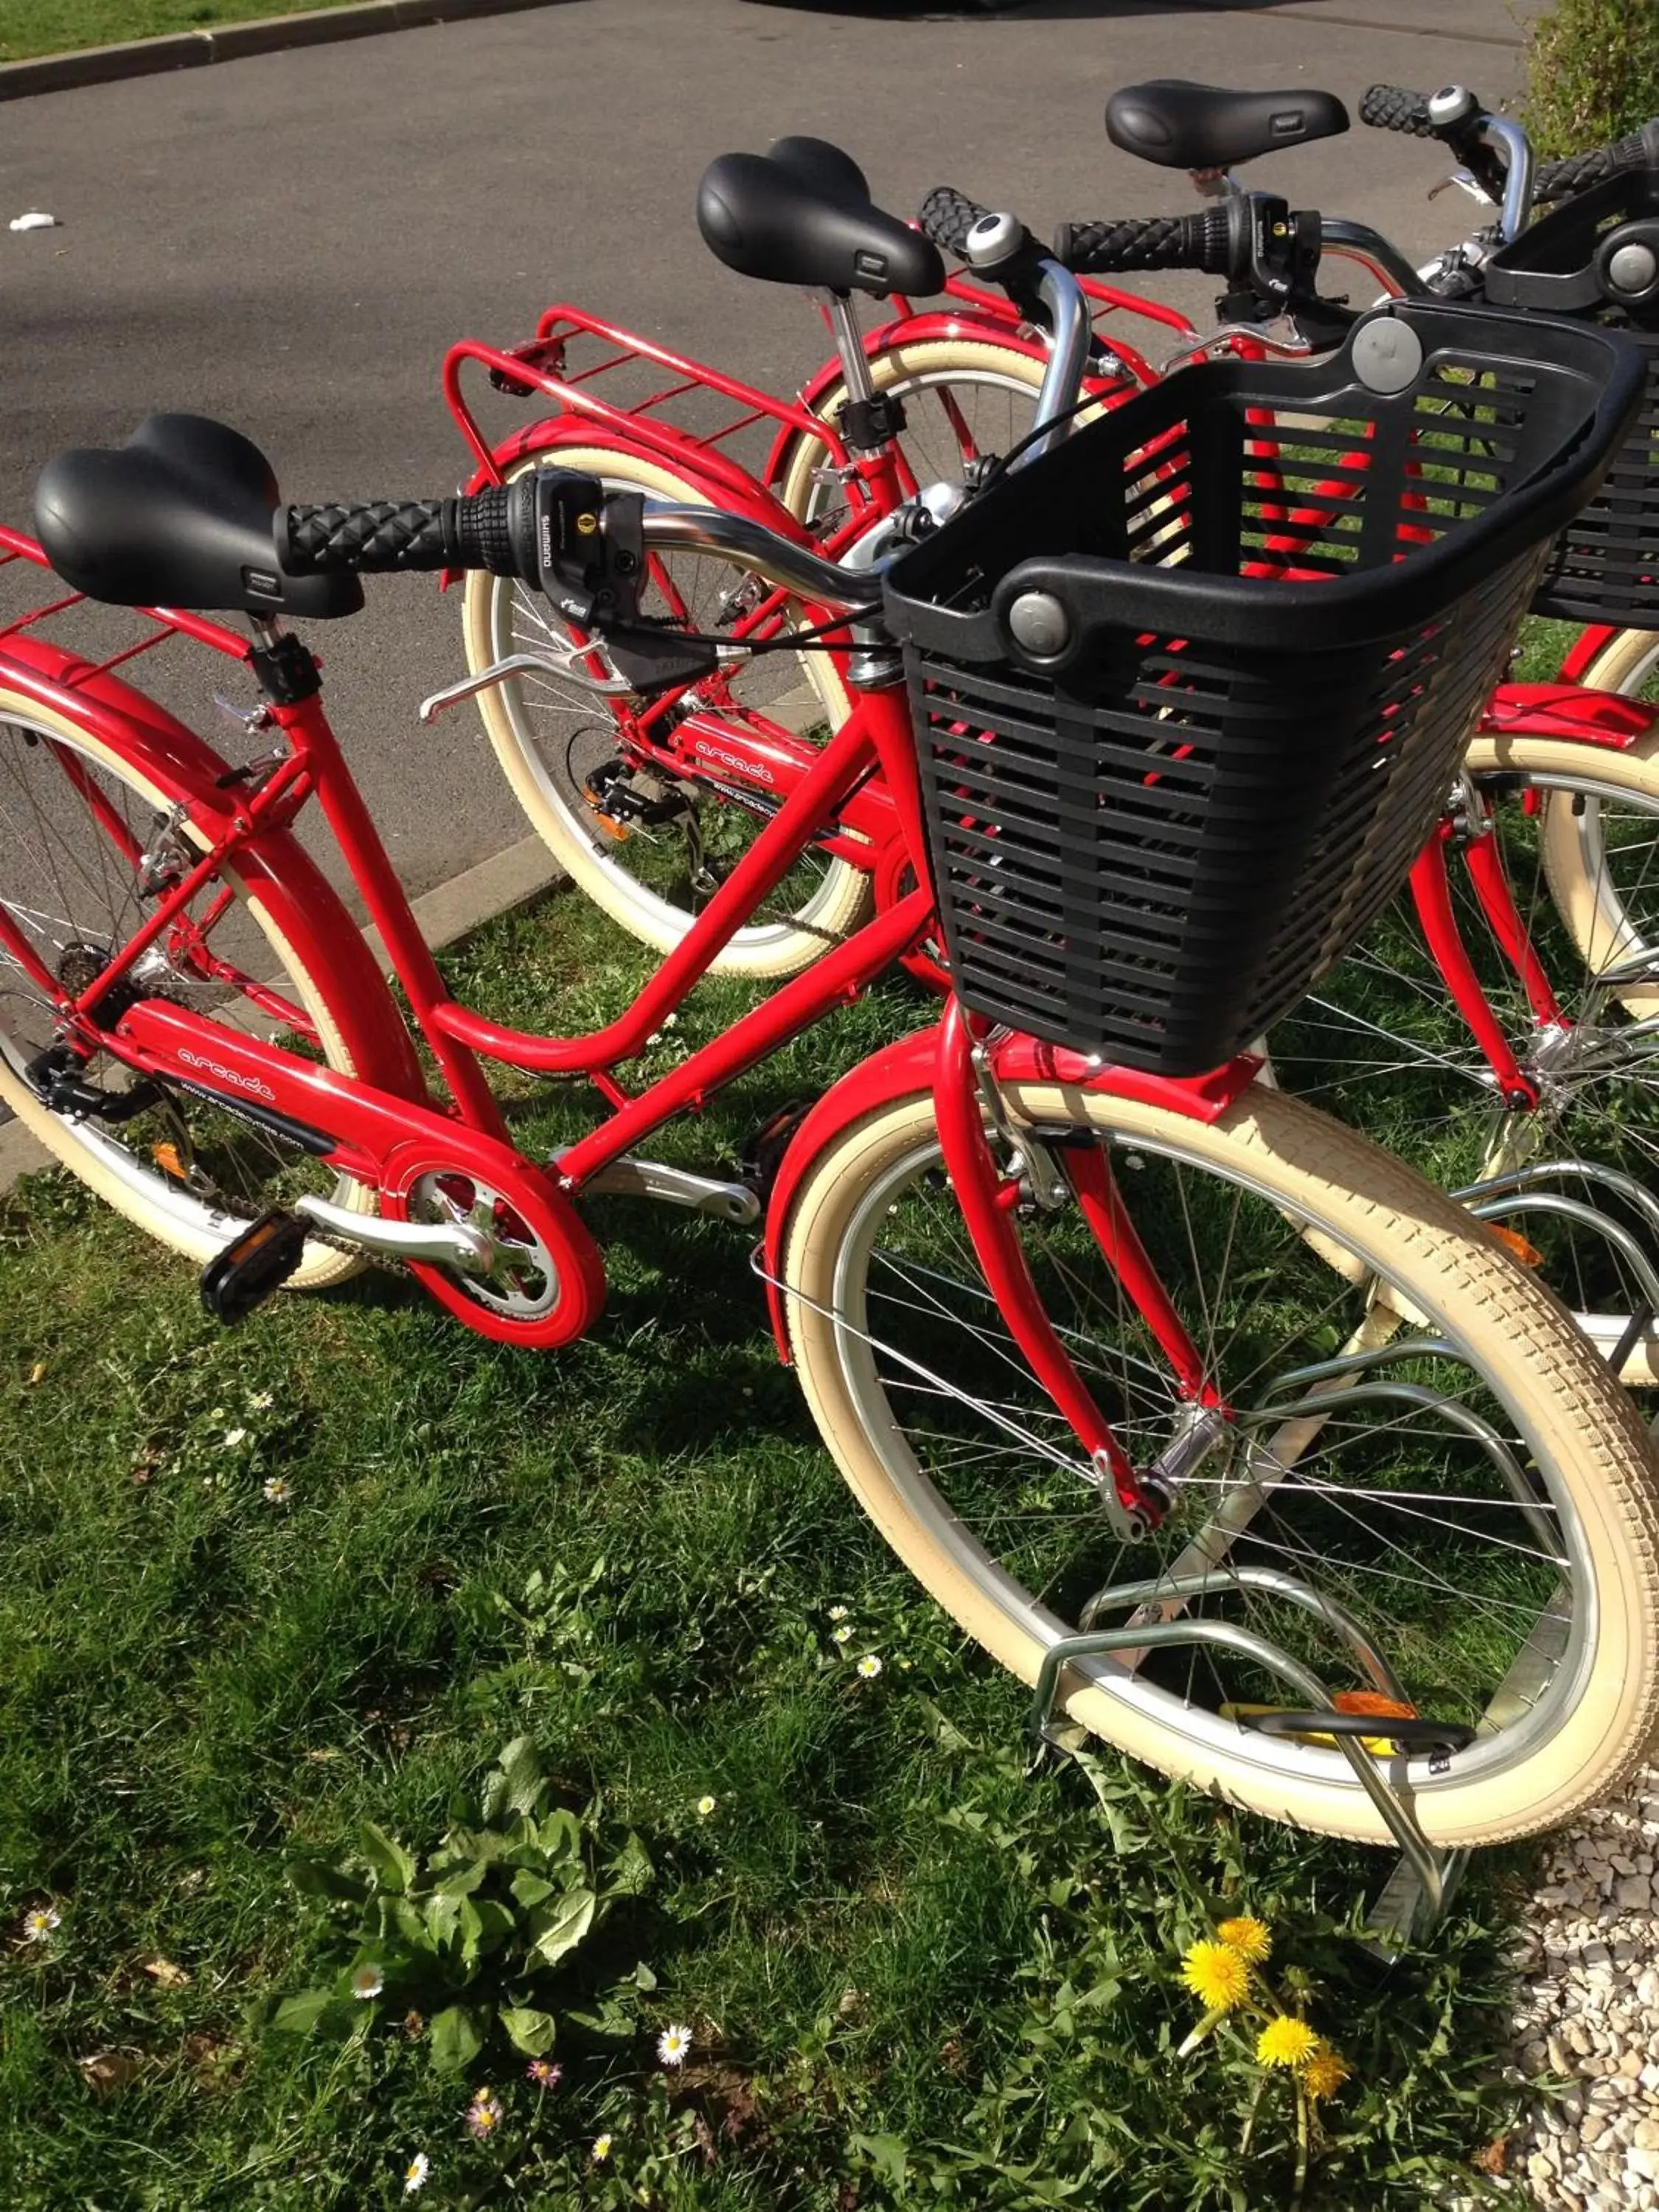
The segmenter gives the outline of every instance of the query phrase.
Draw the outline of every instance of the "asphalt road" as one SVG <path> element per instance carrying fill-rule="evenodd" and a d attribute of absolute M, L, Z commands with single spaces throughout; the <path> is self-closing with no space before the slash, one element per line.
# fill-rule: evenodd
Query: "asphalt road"
<path fill-rule="evenodd" d="M 870 4 L 767 5 L 750 0 L 566 0 L 543 9 L 20 100 L 5 108 L 0 217 L 44 208 L 62 228 L 0 238 L 0 349 L 4 398 L 0 517 L 26 523 L 33 473 L 62 445 L 118 441 L 146 411 L 166 407 L 216 414 L 257 438 L 294 499 L 438 494 L 458 482 L 465 458 L 437 392 L 442 352 L 460 334 L 513 341 L 551 298 L 569 298 L 775 389 L 795 386 L 823 355 L 822 334 L 796 295 L 732 277 L 705 252 L 690 216 L 696 179 L 712 155 L 795 130 L 837 139 L 860 159 L 884 204 L 903 212 L 945 179 L 1047 229 L 1059 216 L 1184 210 L 1187 185 L 1112 149 L 1099 125 L 1103 97 L 1117 84 L 1160 74 L 1255 88 L 1318 82 L 1349 100 L 1378 77 L 1427 88 L 1462 79 L 1494 105 L 1518 89 L 1522 53 L 1507 0 L 1249 0 L 1230 8 L 1203 0 L 1036 0 L 991 16 Z M 462 671 L 456 606 L 414 578 L 380 584 L 366 614 L 323 635 L 334 718 L 407 883 L 420 892 L 515 841 L 525 828 L 470 711 L 426 732 L 414 720 L 418 699 Z M 1278 153 L 1254 173 L 1298 204 L 1368 216 L 1419 258 L 1454 232 L 1467 201 L 1425 199 L 1440 167 L 1433 148 L 1358 129 L 1347 138 Z M 221 729 L 209 700 L 228 665 L 177 653 L 161 694 L 209 732 Z"/>

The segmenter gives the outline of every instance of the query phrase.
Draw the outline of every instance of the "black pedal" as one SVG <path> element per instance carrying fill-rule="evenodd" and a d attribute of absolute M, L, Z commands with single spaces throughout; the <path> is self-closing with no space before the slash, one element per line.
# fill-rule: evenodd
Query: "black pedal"
<path fill-rule="evenodd" d="M 309 1230 L 301 1218 L 280 1209 L 265 1212 L 208 1264 L 200 1276 L 201 1301 L 209 1315 L 228 1327 L 240 1322 L 272 1295 L 300 1266 Z"/>

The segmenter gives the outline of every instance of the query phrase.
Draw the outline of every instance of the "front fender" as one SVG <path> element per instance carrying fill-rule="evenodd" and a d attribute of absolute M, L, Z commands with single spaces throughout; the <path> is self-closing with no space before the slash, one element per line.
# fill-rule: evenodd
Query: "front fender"
<path fill-rule="evenodd" d="M 1659 710 L 1620 695 L 1571 684 L 1515 684 L 1498 685 L 1484 709 L 1477 735 L 1490 738 L 1525 736 L 1583 743 L 1607 749 L 1626 750 L 1652 732 L 1659 720 Z"/>
<path fill-rule="evenodd" d="M 781 1360 L 788 1365 L 790 1355 L 781 1280 L 784 1235 L 796 1194 L 821 1156 L 864 1115 L 918 1091 L 933 1092 L 942 1023 L 884 1047 L 848 1072 L 821 1098 L 803 1121 L 784 1156 L 770 1194 L 761 1252 L 771 1326 Z M 1172 1079 L 1097 1063 L 1082 1054 L 1018 1035 L 1006 1035 L 990 1048 L 995 1080 L 1006 1084 L 1051 1083 L 1083 1093 L 1133 1098 L 1208 1124 L 1219 1119 L 1255 1079 L 1264 1064 L 1259 1056 L 1243 1054 L 1221 1068 L 1194 1079 Z"/>

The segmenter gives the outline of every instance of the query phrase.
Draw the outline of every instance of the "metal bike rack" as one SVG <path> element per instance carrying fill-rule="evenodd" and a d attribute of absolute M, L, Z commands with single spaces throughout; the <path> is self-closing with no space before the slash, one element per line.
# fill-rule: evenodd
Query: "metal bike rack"
<path fill-rule="evenodd" d="M 1579 1316 L 1580 1324 L 1617 1375 L 1659 1316 L 1659 1267 L 1631 1230 L 1589 1201 L 1545 1186 L 1569 1181 L 1601 1188 L 1617 1196 L 1644 1218 L 1659 1245 L 1659 1197 L 1627 1173 L 1597 1163 L 1576 1159 L 1557 1159 L 1516 1167 L 1450 1194 L 1481 1219 L 1494 1220 L 1527 1213 L 1549 1215 L 1575 1223 L 1599 1237 L 1623 1258 L 1638 1284 L 1643 1304 L 1635 1308 L 1620 1340 L 1607 1345 L 1585 1316 Z"/>
<path fill-rule="evenodd" d="M 1336 1735 L 1335 1741 L 1396 1843 L 1401 1854 L 1368 1916 L 1369 1944 L 1389 1961 L 1433 1933 L 1468 1864 L 1468 1850 L 1438 1851 L 1425 1839 L 1407 1794 L 1389 1778 L 1383 1763 L 1357 1736 Z M 1070 1751 L 1066 1723 L 1054 1722 L 1054 1712 L 1063 1668 L 1079 1658 L 1184 1646 L 1213 1645 L 1234 1650 L 1280 1677 L 1316 1711 L 1336 1712 L 1334 1697 L 1317 1674 L 1267 1639 L 1235 1624 L 1212 1620 L 1155 1620 L 1063 1638 L 1048 1647 L 1035 1688 L 1027 1726 L 1039 1759 L 1047 1750 Z M 1407 1703 L 1384 1658 L 1347 1610 L 1279 1571 L 1248 1567 L 1122 1585 L 1098 1595 L 1087 1609 L 1093 1617 L 1107 1606 L 1146 1607 L 1161 1600 L 1182 1600 L 1224 1587 L 1261 1587 L 1317 1613 L 1347 1642 L 1377 1687 Z M 1385 1734 L 1388 1722 L 1379 1717 L 1376 1733 Z"/>

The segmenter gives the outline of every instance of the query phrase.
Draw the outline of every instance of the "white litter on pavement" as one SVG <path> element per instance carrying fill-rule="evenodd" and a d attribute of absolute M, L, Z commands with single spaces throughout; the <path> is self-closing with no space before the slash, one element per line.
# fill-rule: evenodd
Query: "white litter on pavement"
<path fill-rule="evenodd" d="M 59 226 L 57 218 L 49 213 L 35 211 L 26 213 L 11 220 L 9 227 L 12 232 L 23 232 Z"/>

